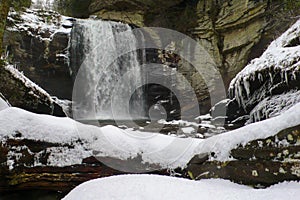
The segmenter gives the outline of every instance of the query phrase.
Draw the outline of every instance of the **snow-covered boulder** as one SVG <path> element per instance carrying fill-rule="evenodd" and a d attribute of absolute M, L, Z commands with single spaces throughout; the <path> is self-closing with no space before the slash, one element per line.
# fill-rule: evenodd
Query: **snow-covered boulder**
<path fill-rule="evenodd" d="M 281 113 L 300 101 L 299 93 L 300 79 L 300 19 L 293 26 L 277 39 L 273 41 L 261 57 L 253 60 L 240 72 L 230 84 L 229 93 L 230 98 L 233 100 L 232 103 L 236 102 L 242 114 L 250 115 L 249 118 L 248 123 L 250 123 L 262 120 L 279 115 Z M 240 117 L 238 113 L 235 117 Z"/>

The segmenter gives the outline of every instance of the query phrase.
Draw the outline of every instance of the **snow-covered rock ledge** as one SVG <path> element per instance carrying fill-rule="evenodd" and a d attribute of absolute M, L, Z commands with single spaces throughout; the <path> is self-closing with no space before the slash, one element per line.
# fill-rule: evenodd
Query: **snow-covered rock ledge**
<path fill-rule="evenodd" d="M 300 180 L 299 151 L 300 117 L 299 119 L 300 104 L 297 105 L 277 117 L 247 126 L 243 128 L 206 139 L 179 138 L 163 135 L 136 131 L 124 130 L 111 126 L 101 128 L 89 125 L 84 125 L 67 118 L 59 118 L 47 115 L 38 115 L 16 108 L 6 108 L 0 112 L 0 161 L 1 165 L 0 170 L 0 190 L 7 190 L 12 186 L 16 189 L 28 188 L 57 189 L 63 184 L 67 191 L 79 183 L 92 179 L 127 172 L 143 172 L 154 171 L 161 174 L 173 174 L 174 170 L 184 176 L 194 179 L 211 178 L 223 178 L 246 184 L 266 186 L 286 180 Z"/>
<path fill-rule="evenodd" d="M 235 117 L 239 117 L 242 115 L 249 115 L 249 119 L 247 123 L 252 123 L 276 116 L 283 112 L 297 103 L 300 102 L 299 94 L 300 76 L 300 42 L 299 38 L 300 34 L 300 19 L 289 29 L 277 39 L 273 41 L 261 57 L 253 60 L 232 80 L 229 90 L 229 95 L 232 100 L 236 102 L 239 108 L 240 114 L 237 113 Z"/>

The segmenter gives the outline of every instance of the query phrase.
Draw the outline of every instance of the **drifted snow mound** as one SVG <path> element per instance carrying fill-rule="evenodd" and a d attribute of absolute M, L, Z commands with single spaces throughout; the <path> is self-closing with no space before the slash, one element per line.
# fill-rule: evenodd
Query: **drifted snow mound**
<path fill-rule="evenodd" d="M 66 196 L 63 200 L 92 200 L 96 199 L 107 200 L 127 200 L 131 199 L 142 200 L 162 199 L 167 200 L 182 200 L 186 199 L 191 200 L 200 200 L 198 199 L 211 200 L 264 200 L 268 199 L 277 200 L 289 200 L 298 199 L 300 192 L 300 184 L 296 182 L 282 183 L 266 189 L 255 189 L 245 186 L 238 185 L 226 180 L 208 180 L 194 181 L 177 178 L 151 175 L 125 175 L 121 176 L 115 176 L 107 178 L 98 179 L 86 182 L 78 186 Z"/>
<path fill-rule="evenodd" d="M 260 58 L 255 59 L 240 72 L 230 84 L 229 93 L 230 99 L 236 101 L 241 110 L 250 115 L 250 120 L 247 122 L 250 123 L 266 119 L 278 115 L 300 101 L 299 95 L 300 77 L 300 19 L 288 30 L 281 36 L 270 44 L 270 45 Z"/>

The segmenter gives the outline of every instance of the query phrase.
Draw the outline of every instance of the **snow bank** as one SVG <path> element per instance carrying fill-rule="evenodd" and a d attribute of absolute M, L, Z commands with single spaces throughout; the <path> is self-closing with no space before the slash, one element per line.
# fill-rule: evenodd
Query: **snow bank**
<path fill-rule="evenodd" d="M 246 186 L 242 186 L 225 180 L 207 180 L 193 181 L 184 179 L 161 176 L 149 175 L 125 175 L 121 176 L 115 176 L 107 178 L 98 179 L 86 182 L 78 186 L 66 196 L 63 200 L 89 200 L 93 199 L 112 200 L 110 199 L 118 200 L 139 199 L 148 200 L 159 199 L 182 200 L 184 199 L 195 200 L 203 199 L 208 200 L 222 200 L 226 199 L 231 200 L 264 200 L 268 199 L 277 200 L 289 200 L 298 199 L 300 192 L 300 184 L 296 182 L 282 183 L 279 184 L 266 189 L 254 189 Z"/>

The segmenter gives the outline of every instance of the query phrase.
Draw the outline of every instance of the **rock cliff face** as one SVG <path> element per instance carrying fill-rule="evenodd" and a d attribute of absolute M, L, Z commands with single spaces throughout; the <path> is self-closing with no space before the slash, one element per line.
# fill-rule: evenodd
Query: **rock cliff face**
<path fill-rule="evenodd" d="M 153 0 L 145 1 L 113 0 L 109 1 L 97 0 L 91 0 L 89 7 L 89 11 L 90 15 L 95 15 L 103 19 L 122 21 L 140 27 L 151 26 L 168 28 L 182 32 L 193 38 L 208 51 L 213 60 L 220 71 L 224 81 L 225 89 L 229 86 L 230 81 L 244 68 L 250 59 L 261 54 L 266 45 L 273 39 L 274 35 L 279 33 L 289 26 L 289 23 L 277 23 L 276 18 L 266 14 L 271 10 L 275 11 L 269 1 L 233 0 L 224 0 L 220 1 L 212 0 L 191 0 L 185 1 L 181 0 L 171 1 L 157 1 Z M 183 73 L 189 72 L 190 75 L 188 79 L 196 92 L 201 105 L 208 108 L 210 103 L 209 96 L 205 83 L 199 74 L 188 65 L 180 65 L 180 71 Z M 276 26 L 269 30 L 270 21 Z"/>
<path fill-rule="evenodd" d="M 139 27 L 160 27 L 172 29 L 186 34 L 196 40 L 208 52 L 215 64 L 214 66 L 218 67 L 224 79 L 226 88 L 232 78 L 246 65 L 250 53 L 254 45 L 258 43 L 261 37 L 261 34 L 266 25 L 264 16 L 267 6 L 267 2 L 255 3 L 251 1 L 216 1 L 212 0 L 200 1 L 189 0 L 189 1 L 178 0 L 172 1 L 159 1 L 155 0 L 143 1 L 114 0 L 110 1 L 92 0 L 86 3 L 83 7 L 89 6 L 88 11 L 89 15 L 95 15 L 103 19 L 121 21 Z M 184 75 L 190 83 L 196 94 L 200 105 L 201 112 L 207 112 L 211 106 L 210 94 L 207 85 L 202 76 L 193 66 L 183 62 L 175 63 L 174 62 L 170 65 L 177 65 L 178 72 Z M 184 95 L 184 88 L 178 83 L 177 88 Z M 186 99 L 191 98 L 186 95 Z M 192 107 L 188 109 L 196 109 Z"/>
<path fill-rule="evenodd" d="M 130 1 L 118 0 L 110 1 L 92 0 L 89 8 L 91 14 L 94 14 L 104 19 L 116 20 L 121 21 L 141 27 L 148 26 L 154 26 L 170 28 L 187 34 L 197 40 L 210 54 L 221 71 L 226 85 L 228 85 L 230 80 L 245 66 L 254 45 L 260 41 L 263 31 L 267 24 L 264 17 L 267 7 L 267 1 L 260 2 L 244 0 L 230 0 L 217 1 L 213 0 L 195 1 L 184 1 L 180 0 L 174 1 Z"/>
<path fill-rule="evenodd" d="M 34 11 L 27 9 L 23 9 L 23 11 L 15 11 L 11 10 L 9 14 L 3 42 L 5 49 L 5 58 L 6 62 L 0 63 L 3 68 L 0 75 L 3 84 L 0 85 L 1 91 L 11 104 L 33 112 L 57 115 L 62 116 L 66 115 L 61 107 L 64 102 L 50 96 L 50 94 L 62 98 L 71 99 L 72 83 L 68 67 L 68 48 L 69 34 L 71 26 L 71 22 L 57 13 L 49 11 Z M 47 92 L 38 86 L 36 84 L 40 85 L 47 90 Z"/>
<path fill-rule="evenodd" d="M 205 47 L 213 57 L 216 63 L 220 68 L 226 85 L 245 65 L 248 61 L 248 58 L 254 45 L 259 42 L 262 32 L 266 26 L 266 22 L 264 16 L 267 5 L 265 2 L 261 3 L 254 3 L 254 1 L 246 1 L 235 0 L 231 1 L 221 1 L 223 4 L 218 4 L 213 1 L 209 2 L 204 1 L 200 1 L 197 9 L 199 18 L 197 21 L 197 27 L 192 31 L 195 38 L 199 39 L 199 43 Z"/>

